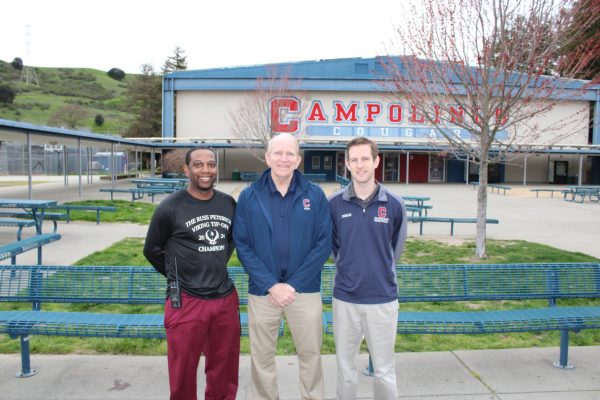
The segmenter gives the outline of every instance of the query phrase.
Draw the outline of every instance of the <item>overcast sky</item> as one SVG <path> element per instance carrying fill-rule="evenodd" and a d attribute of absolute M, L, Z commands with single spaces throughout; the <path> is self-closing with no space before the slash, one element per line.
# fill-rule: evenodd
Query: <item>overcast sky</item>
<path fill-rule="evenodd" d="M 21 0 L 2 3 L 3 18 L 0 27 L 0 59 L 9 62 L 20 56 L 26 65 L 49 67 L 84 67 L 106 70 L 116 66 L 129 73 L 139 73 L 141 64 L 152 63 L 158 72 L 177 45 L 184 49 L 189 69 L 199 69 L 280 62 L 352 57 L 372 57 L 388 53 L 395 26 L 399 22 L 410 0 L 375 0 L 371 1 L 347 0 L 195 0 Z M 29 55 L 26 49 L 29 36 Z"/>

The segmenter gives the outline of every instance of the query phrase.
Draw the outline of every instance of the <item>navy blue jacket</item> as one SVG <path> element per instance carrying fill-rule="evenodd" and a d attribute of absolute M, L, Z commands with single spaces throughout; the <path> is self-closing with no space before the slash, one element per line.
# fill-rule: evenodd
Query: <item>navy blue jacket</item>
<path fill-rule="evenodd" d="M 284 274 L 278 264 L 273 233 L 270 203 L 270 191 L 268 179 L 271 170 L 267 169 L 258 180 L 241 192 L 237 204 L 233 235 L 238 257 L 250 277 L 248 293 L 261 296 L 266 295 L 271 287 L 277 283 L 288 283 L 298 292 L 312 293 L 320 291 L 321 268 L 331 253 L 332 227 L 327 199 L 320 187 L 310 181 L 297 171 L 293 171 L 296 181 L 296 188 L 292 202 L 292 213 L 290 217 L 290 254 L 287 270 Z"/>
<path fill-rule="evenodd" d="M 329 200 L 333 225 L 333 252 L 337 269 L 333 294 L 336 299 L 356 304 L 378 304 L 390 302 L 397 299 L 396 263 L 399 259 L 402 252 L 407 234 L 407 222 L 405 206 L 402 199 L 379 185 L 379 191 L 364 210 L 361 205 L 351 199 L 349 193 L 349 186 L 332 195 Z"/>

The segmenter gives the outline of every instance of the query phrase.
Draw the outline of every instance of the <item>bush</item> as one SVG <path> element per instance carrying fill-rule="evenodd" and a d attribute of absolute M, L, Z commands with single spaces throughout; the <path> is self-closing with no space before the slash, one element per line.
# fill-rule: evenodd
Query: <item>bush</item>
<path fill-rule="evenodd" d="M 15 57 L 13 61 L 11 63 L 12 67 L 17 70 L 22 70 L 24 65 L 22 59 L 18 57 Z"/>
<path fill-rule="evenodd" d="M 118 68 L 111 68 L 107 73 L 110 77 L 116 80 L 120 81 L 124 79 L 125 75 L 126 75 L 124 71 Z"/>
<path fill-rule="evenodd" d="M 97 114 L 94 120 L 96 125 L 98 126 L 102 126 L 104 123 L 104 118 L 101 114 Z"/>
<path fill-rule="evenodd" d="M 0 85 L 0 103 L 10 104 L 13 103 L 16 96 L 16 93 L 14 89 L 7 85 Z"/>

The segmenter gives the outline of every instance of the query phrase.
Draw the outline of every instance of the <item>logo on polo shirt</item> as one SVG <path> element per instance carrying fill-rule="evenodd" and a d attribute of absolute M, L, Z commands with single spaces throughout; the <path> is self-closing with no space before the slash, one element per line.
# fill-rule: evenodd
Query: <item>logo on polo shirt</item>
<path fill-rule="evenodd" d="M 310 210 L 311 205 L 310 200 L 311 199 L 303 199 L 303 204 L 304 210 Z"/>
<path fill-rule="evenodd" d="M 387 211 L 386 207 L 380 206 L 382 207 L 378 207 L 377 213 L 377 217 L 374 217 L 374 222 L 382 223 L 386 223 L 386 225 L 389 221 L 389 218 L 387 218 Z"/>

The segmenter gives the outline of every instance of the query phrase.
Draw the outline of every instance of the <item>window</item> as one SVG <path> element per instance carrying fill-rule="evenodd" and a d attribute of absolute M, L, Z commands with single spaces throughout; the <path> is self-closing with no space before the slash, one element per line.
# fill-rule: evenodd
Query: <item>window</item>
<path fill-rule="evenodd" d="M 324 169 L 327 170 L 331 170 L 332 168 L 332 163 L 333 165 L 332 158 L 334 157 L 330 156 L 324 156 Z"/>
<path fill-rule="evenodd" d="M 320 156 L 312 156 L 311 162 L 311 166 L 313 170 L 317 170 L 320 169 Z"/>

